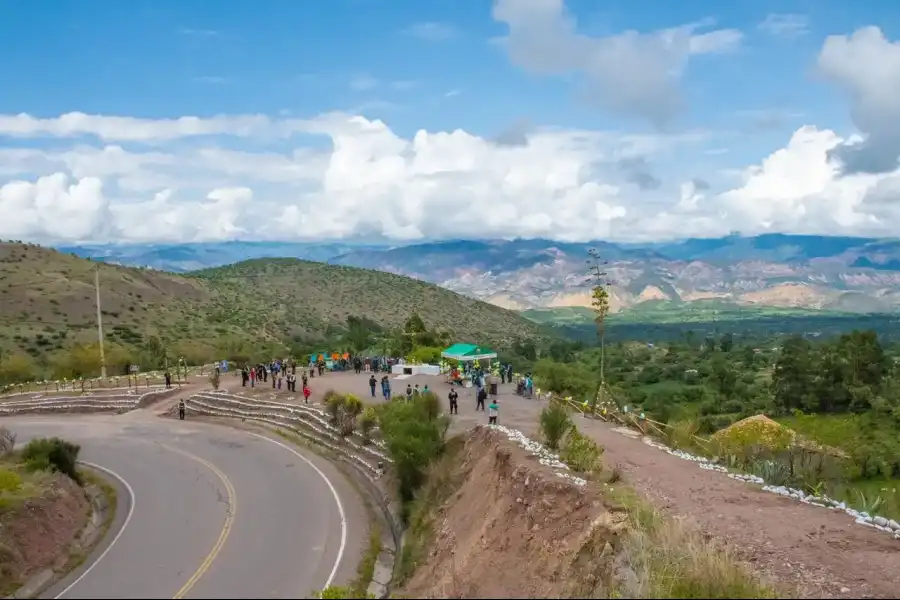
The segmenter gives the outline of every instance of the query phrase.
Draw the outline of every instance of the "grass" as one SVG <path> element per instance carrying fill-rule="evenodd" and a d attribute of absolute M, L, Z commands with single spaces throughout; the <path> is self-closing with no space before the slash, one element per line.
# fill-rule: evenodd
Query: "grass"
<path fill-rule="evenodd" d="M 888 422 L 874 421 L 859 415 L 849 414 L 845 415 L 803 415 L 780 418 L 776 420 L 801 435 L 829 447 L 838 448 L 852 453 L 854 448 L 865 445 L 867 436 L 876 441 L 892 441 L 897 437 L 896 429 Z M 865 510 L 865 505 L 881 499 L 876 514 L 893 519 L 900 519 L 900 479 L 883 476 L 862 478 L 851 472 L 849 477 L 837 482 L 828 482 L 827 493 L 836 499 L 844 501 L 858 509 Z"/>
<path fill-rule="evenodd" d="M 32 244 L 0 243 L 0 304 L 4 308 L 0 328 L 0 372 L 3 377 L 3 362 L 35 360 L 38 364 L 78 343 L 92 343 L 96 338 L 94 267 L 99 267 L 108 372 L 117 374 L 135 359 L 136 351 L 162 346 L 171 358 L 183 355 L 190 364 L 201 364 L 224 354 L 249 353 L 260 349 L 286 351 L 285 343 L 292 339 L 314 343 L 345 324 L 348 315 L 362 316 L 386 328 L 400 327 L 412 311 L 417 311 L 431 329 L 444 329 L 458 339 L 500 345 L 505 340 L 538 335 L 538 326 L 514 312 L 462 296 L 429 283 L 382 272 L 289 259 L 254 260 L 185 275 L 98 263 Z"/>
<path fill-rule="evenodd" d="M 365 598 L 368 588 L 373 578 L 378 557 L 382 549 L 381 537 L 382 533 L 380 525 L 373 519 L 370 527 L 368 544 L 361 560 L 357 568 L 357 575 L 350 587 L 353 594 L 352 598 Z"/>
<path fill-rule="evenodd" d="M 700 534 L 678 521 L 665 517 L 642 499 L 631 489 L 621 485 L 607 487 L 607 492 L 627 513 L 628 527 L 622 539 L 620 564 L 625 576 L 618 576 L 609 596 L 624 598 L 674 598 L 683 599 L 716 598 L 772 598 L 785 597 L 773 588 L 764 584 L 728 550 L 714 546 L 702 538 Z"/>
<path fill-rule="evenodd" d="M 20 508 L 27 500 L 40 497 L 48 490 L 53 478 L 53 474 L 46 471 L 30 471 L 25 469 L 24 465 L 12 459 L 4 458 L 0 463 L 0 514 Z"/>

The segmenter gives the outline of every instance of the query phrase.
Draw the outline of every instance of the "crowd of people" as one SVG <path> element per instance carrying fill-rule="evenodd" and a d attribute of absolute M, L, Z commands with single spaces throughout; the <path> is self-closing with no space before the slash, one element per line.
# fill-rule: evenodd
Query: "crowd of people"
<path fill-rule="evenodd" d="M 368 385 L 371 398 L 376 398 L 379 391 L 384 402 L 396 399 L 390 375 L 393 366 L 404 361 L 387 357 L 368 357 L 344 355 L 339 358 L 328 362 L 312 357 L 305 365 L 299 366 L 294 359 L 274 359 L 269 362 L 243 366 L 239 372 L 244 388 L 271 384 L 273 390 L 285 390 L 295 394 L 298 390 L 297 383 L 299 378 L 304 401 L 308 403 L 311 395 L 310 380 L 324 375 L 326 371 L 352 371 L 357 374 L 368 374 Z M 496 424 L 499 418 L 498 384 L 513 383 L 514 378 L 519 377 L 515 382 L 517 394 L 530 397 L 533 383 L 530 374 L 520 377 L 514 374 L 511 364 L 496 363 L 486 368 L 476 362 L 469 362 L 449 370 L 448 378 L 451 383 L 461 385 L 465 382 L 471 382 L 476 410 L 486 412 L 489 423 Z M 411 401 L 423 394 L 431 392 L 427 384 L 421 386 L 416 383 L 407 385 L 400 398 Z M 458 415 L 459 394 L 454 384 L 448 393 L 449 415 Z"/>

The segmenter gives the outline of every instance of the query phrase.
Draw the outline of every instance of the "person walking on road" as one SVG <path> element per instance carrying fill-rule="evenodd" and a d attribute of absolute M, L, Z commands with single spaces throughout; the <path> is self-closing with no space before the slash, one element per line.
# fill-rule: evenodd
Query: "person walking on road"
<path fill-rule="evenodd" d="M 455 389 L 451 389 L 448 396 L 450 407 L 450 414 L 458 414 L 458 394 Z"/>
<path fill-rule="evenodd" d="M 180 421 L 185 419 L 186 407 L 185 402 L 183 399 L 179 401 L 178 411 L 179 413 L 179 417 Z"/>
<path fill-rule="evenodd" d="M 485 388 L 482 387 L 478 389 L 476 397 L 476 411 L 480 410 L 483 411 L 485 410 L 485 402 L 488 396 L 487 392 Z"/>
<path fill-rule="evenodd" d="M 409 383 L 406 390 L 406 398 L 407 402 L 411 402 L 413 397 L 413 389 L 412 387 Z"/>
<path fill-rule="evenodd" d="M 304 402 L 308 404 L 311 393 L 311 391 L 309 387 L 305 385 L 304 386 L 303 388 Z"/>
<path fill-rule="evenodd" d="M 378 383 L 374 375 L 370 375 L 369 382 L 370 391 L 371 393 L 371 397 L 375 398 L 376 396 L 376 387 Z"/>

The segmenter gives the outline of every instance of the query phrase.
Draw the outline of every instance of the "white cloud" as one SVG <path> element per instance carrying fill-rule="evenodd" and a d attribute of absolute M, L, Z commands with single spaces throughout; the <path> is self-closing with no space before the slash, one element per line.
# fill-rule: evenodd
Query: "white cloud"
<path fill-rule="evenodd" d="M 127 143 L 38 149 L 12 141 L 0 149 L 0 238 L 41 241 L 202 241 L 236 239 L 323 239 L 376 234 L 403 241 L 432 238 L 541 236 L 564 240 L 618 239 L 629 240 L 716 235 L 739 229 L 747 234 L 768 231 L 890 235 L 900 215 L 891 202 L 900 188 L 900 174 L 841 176 L 839 164 L 829 154 L 843 143 L 858 143 L 859 138 L 843 139 L 834 132 L 804 126 L 793 135 L 786 147 L 739 173 L 737 183 L 724 190 L 722 175 L 701 172 L 680 180 L 662 176 L 660 186 L 634 186 L 622 165 L 657 165 L 695 150 L 701 169 L 707 134 L 627 135 L 581 130 L 530 128 L 520 144 L 506 145 L 459 130 L 444 132 L 417 131 L 410 139 L 399 136 L 384 123 L 335 112 L 303 121 L 269 119 L 259 135 L 295 128 L 330 139 L 329 144 L 268 151 L 263 137 L 248 151 L 167 142 L 151 149 Z M 162 121 L 83 115 L 84 134 L 104 132 L 107 137 L 145 139 L 114 129 L 158 131 L 165 137 L 179 120 Z M 231 123 L 242 132 L 246 117 L 218 117 L 216 123 Z M 55 119 L 45 119 L 39 131 L 66 131 Z M 182 131 L 186 138 L 197 132 L 197 124 Z"/>
<path fill-rule="evenodd" d="M 684 107 L 679 87 L 680 78 L 691 55 L 724 53 L 738 48 L 744 35 L 735 29 L 722 29 L 698 33 L 714 24 L 709 20 L 649 33 L 630 31 L 607 37 L 591 37 L 578 32 L 575 18 L 567 12 L 563 0 L 494 0 L 493 18 L 508 25 L 508 35 L 502 42 L 513 63 L 532 72 L 547 75 L 580 75 L 584 98 L 613 113 L 647 119 L 659 125 L 671 120 Z"/>
<path fill-rule="evenodd" d="M 773 13 L 768 15 L 757 27 L 762 31 L 775 37 L 790 39 L 796 38 L 804 35 L 808 33 L 809 20 L 806 16 L 797 14 L 777 14 Z"/>
<path fill-rule="evenodd" d="M 0 135 L 23 138 L 44 136 L 65 138 L 89 135 L 108 141 L 151 142 L 167 141 L 185 137 L 228 135 L 243 137 L 270 135 L 285 137 L 306 130 L 308 123 L 301 120 L 281 120 L 277 125 L 266 115 L 217 116 L 208 118 L 189 116 L 172 119 L 146 119 L 118 116 L 90 115 L 79 112 L 70 112 L 55 118 L 40 118 L 28 114 L 0 115 Z"/>
<path fill-rule="evenodd" d="M 884 173 L 897 169 L 900 152 L 900 42 L 887 41 L 879 27 L 869 26 L 857 30 L 851 35 L 831 35 L 825 41 L 818 58 L 819 72 L 848 96 L 852 104 L 852 117 L 858 129 L 866 135 L 865 139 L 853 144 L 845 144 L 834 149 L 834 155 L 842 162 L 846 173 Z"/>
<path fill-rule="evenodd" d="M 405 32 L 412 36 L 431 41 L 442 41 L 450 39 L 457 36 L 459 32 L 455 27 L 449 24 L 437 22 L 422 22 L 411 25 Z"/>

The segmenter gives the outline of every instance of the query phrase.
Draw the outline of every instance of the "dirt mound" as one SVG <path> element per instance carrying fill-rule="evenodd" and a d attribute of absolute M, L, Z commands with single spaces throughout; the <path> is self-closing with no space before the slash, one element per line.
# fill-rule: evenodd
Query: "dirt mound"
<path fill-rule="evenodd" d="M 847 456 L 845 452 L 837 448 L 825 446 L 798 434 L 793 430 L 779 423 L 764 415 L 759 414 L 738 421 L 716 432 L 712 437 L 713 441 L 734 445 L 759 443 L 776 446 L 789 444 L 843 458 Z"/>
<path fill-rule="evenodd" d="M 90 514 L 89 503 L 82 488 L 66 476 L 58 474 L 52 476 L 47 489 L 42 496 L 26 500 L 20 505 L 6 508 L 0 507 L 0 596 L 4 596 L 22 584 L 31 576 L 46 568 L 56 568 L 69 559 L 68 550 L 84 527 Z"/>

